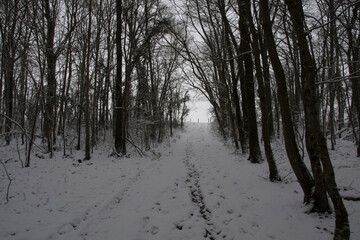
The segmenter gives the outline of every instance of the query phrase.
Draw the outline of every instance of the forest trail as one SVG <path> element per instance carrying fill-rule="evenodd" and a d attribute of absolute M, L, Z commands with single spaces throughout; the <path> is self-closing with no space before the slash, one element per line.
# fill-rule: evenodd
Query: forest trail
<path fill-rule="evenodd" d="M 46 163 L 39 162 L 28 174 L 27 178 L 19 176 L 18 184 L 25 185 L 24 193 L 18 192 L 5 209 L 0 204 L 0 213 L 10 218 L 0 220 L 0 239 L 27 239 L 106 240 L 120 239 L 133 240 L 166 239 L 242 239 L 246 240 L 265 239 L 330 239 L 334 221 L 332 217 L 322 219 L 315 215 L 304 214 L 308 209 L 302 205 L 302 194 L 297 182 L 289 181 L 282 183 L 271 183 L 267 178 L 268 173 L 266 164 L 252 164 L 247 161 L 245 156 L 233 154 L 227 146 L 216 136 L 212 132 L 209 124 L 189 123 L 186 129 L 178 132 L 164 144 L 154 149 L 153 157 L 116 159 L 96 153 L 89 164 L 72 162 L 57 158 L 52 167 L 45 170 Z"/>
<path fill-rule="evenodd" d="M 169 142 L 166 149 L 160 153 L 161 157 L 153 160 L 153 164 L 142 170 L 129 180 L 126 186 L 109 199 L 104 199 L 105 205 L 93 210 L 85 220 L 78 225 L 74 231 L 61 235 L 60 239 L 76 239 L 80 236 L 84 239 L 145 239 L 199 239 L 281 239 L 282 223 L 275 220 L 282 210 L 281 199 L 277 199 L 271 203 L 268 202 L 272 194 L 281 191 L 281 185 L 270 183 L 263 179 L 259 180 L 258 166 L 249 164 L 244 168 L 235 165 L 239 164 L 238 156 L 228 153 L 225 145 L 216 137 L 212 135 L 209 124 L 190 124 L 185 132 L 179 133 Z M 292 215 L 282 216 L 284 221 L 290 220 L 290 224 L 286 231 L 296 232 L 296 224 L 291 222 Z M 309 226 L 314 231 L 319 231 L 315 226 Z M 261 188 L 263 193 L 257 194 Z M 292 204 L 283 200 L 287 205 Z M 303 238 L 299 232 L 299 239 Z M 301 201 L 300 194 L 297 200 Z M 292 193 L 284 193 L 285 196 Z M 276 187 L 276 191 L 271 190 Z"/>

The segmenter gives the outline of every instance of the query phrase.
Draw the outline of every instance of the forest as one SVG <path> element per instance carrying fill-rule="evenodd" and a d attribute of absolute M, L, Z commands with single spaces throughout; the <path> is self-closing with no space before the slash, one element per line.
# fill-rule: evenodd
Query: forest
<path fill-rule="evenodd" d="M 83 160 L 90 160 L 97 145 L 105 143 L 111 146 L 113 157 L 124 158 L 134 152 L 143 156 L 155 146 L 173 135 L 174 128 L 183 128 L 190 110 L 187 104 L 191 101 L 191 91 L 200 92 L 210 103 L 215 126 L 224 141 L 230 141 L 237 154 L 246 155 L 251 163 L 267 162 L 269 169 L 269 180 L 273 182 L 281 181 L 271 143 L 276 139 L 283 139 L 287 157 L 303 192 L 305 204 L 312 204 L 312 211 L 322 213 L 331 212 L 333 207 L 336 218 L 334 239 L 350 239 L 348 214 L 338 189 L 329 152 L 337 149 L 337 141 L 345 139 L 357 149 L 357 157 L 360 157 L 360 1 L 356 0 L 59 0 L 0 0 L 0 136 L 3 146 L 15 144 L 24 148 L 22 167 L 30 167 L 34 148 L 40 148 L 51 158 L 59 150 L 66 157 L 76 150 L 83 151 Z M 310 161 L 310 169 L 303 161 L 307 156 Z M 5 169 L 5 160 L 0 159 Z"/>

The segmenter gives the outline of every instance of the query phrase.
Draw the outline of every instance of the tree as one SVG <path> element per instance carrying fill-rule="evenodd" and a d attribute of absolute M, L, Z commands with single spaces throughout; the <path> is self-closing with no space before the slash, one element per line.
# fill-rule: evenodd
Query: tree
<path fill-rule="evenodd" d="M 117 0 L 116 3 L 116 61 L 116 70 L 115 89 L 115 93 L 114 116 L 114 120 L 116 124 L 114 124 L 115 151 L 119 153 L 121 152 L 125 154 L 126 138 L 124 134 L 124 130 L 123 125 L 125 124 L 123 116 L 124 116 L 123 97 L 122 89 L 123 85 L 122 68 L 122 36 L 122 0 Z"/>
<path fill-rule="evenodd" d="M 289 103 L 286 84 L 286 79 L 284 71 L 278 55 L 272 31 L 272 27 L 270 18 L 268 2 L 267 0 L 261 0 L 260 3 L 262 20 L 265 40 L 270 59 L 273 69 L 277 86 L 277 96 L 279 101 L 281 117 L 282 119 L 283 132 L 285 143 L 286 151 L 291 165 L 304 193 L 304 202 L 309 203 L 312 201 L 313 197 L 312 193 L 314 184 L 312 176 L 301 158 L 296 141 Z"/>
<path fill-rule="evenodd" d="M 62 33 L 60 38 L 58 40 L 57 29 L 60 33 L 60 30 L 56 28 L 60 9 L 62 5 L 60 0 L 51 1 L 49 0 L 41 0 L 40 2 L 32 2 L 33 12 L 35 19 L 33 27 L 36 34 L 36 37 L 41 45 L 42 52 L 46 60 L 46 90 L 46 96 L 44 110 L 44 130 L 47 141 L 47 147 L 51 157 L 53 156 L 53 146 L 56 142 L 57 99 L 57 82 L 56 73 L 57 62 L 60 55 L 63 52 L 65 44 L 72 35 L 76 25 L 72 25 L 69 29 L 61 29 Z"/>
<path fill-rule="evenodd" d="M 247 116 L 249 137 L 249 145 L 250 151 L 249 160 L 254 163 L 258 163 L 262 162 L 261 152 L 259 145 L 256 115 L 255 102 L 254 77 L 253 72 L 254 66 L 251 54 L 249 53 L 252 51 L 251 46 L 250 29 L 249 31 L 250 23 L 249 24 L 250 19 L 244 16 L 250 15 L 250 1 L 244 0 L 238 0 L 238 7 L 240 15 L 239 23 L 240 33 L 241 35 L 240 50 L 244 60 L 244 71 L 245 73 L 243 81 L 244 87 L 243 95 L 244 97 L 243 101 L 245 104 Z"/>
<path fill-rule="evenodd" d="M 263 71 L 261 67 L 261 57 L 260 42 L 259 36 L 261 36 L 256 30 L 251 14 L 250 6 L 250 2 L 246 2 L 244 7 L 246 11 L 243 10 L 243 14 L 247 20 L 248 27 L 250 30 L 252 38 L 252 46 L 254 58 L 255 67 L 256 71 L 256 76 L 258 83 L 261 113 L 262 113 L 262 132 L 264 144 L 266 158 L 269 166 L 269 177 L 271 181 L 279 181 L 280 179 L 271 146 L 271 127 L 269 128 L 269 121 L 271 120 L 270 116 L 272 111 L 269 112 L 269 106 L 266 101 L 271 101 L 271 96 L 267 96 L 266 86 L 265 84 Z"/>
<path fill-rule="evenodd" d="M 90 86 L 90 65 L 91 45 L 92 15 L 92 0 L 90 0 L 88 8 L 88 22 L 87 43 L 87 47 L 86 68 L 86 73 L 84 97 L 85 97 L 85 156 L 84 160 L 90 160 L 90 100 L 89 96 Z"/>
<path fill-rule="evenodd" d="M 11 138 L 12 124 L 11 120 L 13 117 L 14 98 L 15 72 L 14 73 L 15 64 L 18 59 L 17 55 L 19 48 L 19 43 L 22 34 L 21 29 L 25 22 L 21 18 L 21 9 L 24 3 L 19 0 L 12 0 L 2 3 L 3 13 L 0 22 L 1 44 L 1 51 L 2 55 L 1 64 L 1 72 L 0 93 L 0 97 L 2 97 L 2 92 L 3 78 L 4 80 L 4 101 L 6 116 L 9 118 L 5 118 L 6 144 L 9 145 Z"/>
<path fill-rule="evenodd" d="M 309 50 L 309 46 L 304 24 L 304 15 L 301 0 L 284 0 L 290 13 L 291 19 L 297 36 L 300 53 L 302 73 L 301 77 L 302 81 L 302 97 L 304 105 L 305 115 L 306 139 L 306 143 L 308 154 L 312 164 L 314 175 L 318 173 L 320 175 L 318 180 L 325 185 L 326 190 L 332 201 L 335 209 L 336 223 L 334 235 L 334 239 L 349 239 L 350 235 L 350 229 L 347 211 L 343 203 L 342 198 L 338 191 L 337 185 L 335 179 L 335 175 L 326 144 L 326 140 L 321 130 L 316 105 L 317 99 L 315 81 L 317 74 L 315 62 Z M 320 169 L 314 169 L 315 165 Z"/>
<path fill-rule="evenodd" d="M 360 157 L 360 127 L 357 133 L 355 131 L 355 119 L 357 118 L 359 126 L 360 120 L 360 83 L 359 85 L 360 73 L 355 69 L 359 69 L 360 64 L 359 60 L 360 56 L 359 45 L 360 47 L 360 32 L 356 28 L 360 22 L 359 15 L 360 3 L 355 3 L 351 8 L 347 6 L 343 6 L 345 13 L 344 20 L 340 23 L 344 26 L 347 37 L 347 49 L 344 49 L 347 59 L 348 66 L 352 92 L 352 99 L 349 114 L 350 123 L 353 129 L 355 139 L 357 143 L 357 156 Z"/>

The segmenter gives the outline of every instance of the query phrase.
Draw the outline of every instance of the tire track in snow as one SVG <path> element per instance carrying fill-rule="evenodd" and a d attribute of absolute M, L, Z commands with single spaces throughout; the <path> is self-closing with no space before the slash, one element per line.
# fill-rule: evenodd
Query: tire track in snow
<path fill-rule="evenodd" d="M 190 190 L 192 202 L 196 205 L 199 211 L 201 217 L 205 222 L 206 225 L 203 237 L 211 240 L 215 240 L 221 233 L 222 231 L 217 228 L 212 221 L 211 216 L 211 211 L 206 205 L 204 200 L 204 196 L 201 190 L 200 181 L 200 174 L 195 166 L 191 161 L 193 152 L 192 145 L 190 142 L 188 142 L 185 149 L 186 155 L 183 161 L 186 164 L 188 177 L 186 180 L 186 183 Z"/>

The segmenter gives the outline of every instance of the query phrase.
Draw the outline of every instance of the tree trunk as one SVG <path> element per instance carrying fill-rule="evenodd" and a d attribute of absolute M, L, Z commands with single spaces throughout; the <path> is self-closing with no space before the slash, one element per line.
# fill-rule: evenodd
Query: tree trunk
<path fill-rule="evenodd" d="M 248 123 L 249 143 L 249 160 L 253 163 L 260 163 L 263 161 L 259 144 L 256 113 L 255 104 L 255 95 L 253 71 L 253 62 L 251 52 L 251 41 L 248 23 L 246 17 L 245 19 L 246 10 L 250 10 L 250 7 L 246 7 L 249 3 L 244 0 L 238 0 L 238 5 L 240 13 L 239 27 L 242 40 L 241 39 L 240 48 L 243 55 L 245 75 L 243 80 L 245 93 L 245 99 L 243 99 L 246 105 L 247 111 L 246 109 Z"/>
<path fill-rule="evenodd" d="M 115 91 L 114 117 L 114 124 L 115 152 L 125 154 L 125 152 L 123 152 L 126 139 L 125 139 L 123 134 L 124 116 L 124 111 L 122 88 L 123 83 L 122 82 L 122 39 L 121 41 L 122 33 L 122 0 L 116 0 L 116 14 L 117 18 L 116 23 L 117 23 L 116 32 L 116 68 Z"/>
<path fill-rule="evenodd" d="M 7 118 L 5 118 L 5 136 L 6 144 L 9 145 L 11 140 L 11 136 L 13 115 L 14 109 L 16 110 L 16 102 L 14 98 L 15 72 L 15 64 L 18 58 L 15 56 L 18 52 L 19 44 L 17 40 L 21 37 L 22 33 L 21 28 L 22 26 L 18 23 L 22 21 L 21 20 L 19 14 L 21 6 L 18 6 L 22 3 L 18 0 L 13 1 L 7 1 L 2 4 L 1 31 L 1 49 L 2 56 L 1 63 L 0 98 L 1 96 L 0 105 L 0 110 L 4 109 L 3 110 L 6 114 Z M 4 82 L 4 92 L 2 92 L 2 85 Z M 4 99 L 4 104 L 2 107 L 1 102 Z M 27 36 L 24 37 L 26 40 Z"/>
<path fill-rule="evenodd" d="M 4 90 L 5 94 L 5 102 L 6 116 L 9 118 L 5 118 L 5 133 L 7 133 L 5 139 L 6 137 L 6 144 L 9 145 L 11 140 L 12 123 L 11 120 L 13 117 L 13 105 L 14 99 L 13 101 L 14 83 L 14 69 L 15 61 L 14 57 L 15 57 L 12 52 L 13 52 L 10 46 L 8 46 L 4 48 L 6 48 L 5 57 L 5 70 L 4 74 L 5 78 L 5 86 Z M 12 43 L 7 43 L 10 44 Z"/>
<path fill-rule="evenodd" d="M 272 31 L 268 4 L 268 0 L 260 0 L 262 20 L 264 31 L 265 40 L 269 54 L 269 57 L 273 68 L 278 89 L 277 91 L 277 95 L 280 107 L 280 114 L 281 114 L 286 151 L 291 165 L 304 193 L 304 203 L 310 203 L 312 199 L 312 192 L 314 185 L 311 175 L 306 166 L 301 158 L 296 141 L 289 103 L 288 95 L 287 94 L 286 79 L 285 74 L 278 55 Z"/>
<path fill-rule="evenodd" d="M 235 107 L 235 113 L 238 131 L 240 144 L 241 148 L 243 154 L 247 152 L 246 147 L 246 142 L 244 133 L 243 128 L 243 122 L 242 115 L 240 107 L 240 101 L 238 91 L 238 84 L 239 80 L 236 74 L 235 67 L 233 48 L 237 46 L 232 46 L 230 39 L 231 30 L 229 22 L 226 15 L 225 8 L 225 2 L 222 0 L 218 0 L 218 4 L 222 18 L 223 26 L 224 24 L 224 35 L 226 44 L 225 45 L 227 53 L 229 60 L 231 80 L 232 84 L 232 88 L 231 92 L 233 103 Z"/>
<path fill-rule="evenodd" d="M 57 57 L 54 48 L 55 29 L 56 23 L 55 24 L 56 17 L 54 11 L 56 10 L 51 9 L 50 0 L 44 0 L 45 16 L 47 29 L 46 30 L 46 41 L 45 56 L 47 64 L 47 90 L 46 95 L 45 118 L 45 135 L 47 139 L 48 146 L 48 150 L 51 158 L 53 155 L 53 141 L 54 119 L 54 111 L 56 103 L 56 65 Z"/>
<path fill-rule="evenodd" d="M 347 59 L 349 71 L 349 76 L 355 76 L 351 79 L 352 95 L 352 99 L 351 106 L 349 112 L 349 120 L 352 126 L 354 134 L 354 137 L 358 146 L 357 147 L 357 156 L 360 157 L 360 127 L 358 127 L 358 132 L 355 131 L 355 126 L 354 121 L 357 117 L 359 126 L 360 126 L 360 83 L 359 85 L 360 79 L 360 74 L 358 70 L 360 67 L 359 59 L 360 61 L 360 33 L 355 37 L 353 31 L 354 26 L 357 26 L 359 22 L 359 12 L 360 4 L 356 4 L 353 10 L 353 15 L 347 23 L 346 26 L 346 30 L 349 42 L 347 52 Z"/>
<path fill-rule="evenodd" d="M 251 34 L 253 40 L 252 42 L 252 46 L 255 64 L 256 72 L 256 77 L 258 82 L 260 105 L 262 116 L 262 133 L 265 151 L 267 162 L 269 166 L 269 170 L 270 174 L 269 175 L 270 181 L 280 181 L 281 179 L 278 173 L 277 167 L 272 150 L 271 145 L 271 129 L 269 129 L 269 117 L 270 113 L 266 100 L 269 99 L 266 95 L 267 92 L 266 89 L 263 77 L 263 72 L 261 66 L 260 54 L 259 37 L 258 33 L 255 28 L 251 14 L 250 7 L 250 3 L 247 6 L 248 13 L 245 15 L 248 20 L 247 21 L 249 25 Z"/>
<path fill-rule="evenodd" d="M 335 104 L 336 84 L 331 82 L 333 81 L 333 80 L 336 76 L 336 58 L 335 60 L 336 41 L 337 36 L 336 29 L 336 21 L 332 21 L 330 20 L 335 19 L 336 15 L 336 11 L 334 7 L 334 2 L 333 0 L 329 0 L 328 3 L 328 8 L 329 14 L 328 21 L 330 22 L 329 26 L 330 30 L 329 63 L 329 72 L 328 74 L 330 82 L 329 85 L 329 105 L 330 109 L 329 114 L 329 125 L 330 131 L 331 149 L 335 151 L 335 143 L 336 145 L 335 138 L 335 109 L 334 102 Z"/>
<path fill-rule="evenodd" d="M 302 95 L 305 112 L 306 136 L 306 144 L 309 156 L 312 162 L 321 160 L 323 170 L 322 181 L 325 185 L 327 191 L 333 203 L 335 209 L 336 223 L 334 235 L 334 239 L 350 239 L 350 228 L 348 218 L 348 214 L 337 187 L 334 170 L 331 162 L 326 144 L 326 140 L 321 130 L 316 103 L 317 99 L 315 81 L 317 73 L 315 62 L 309 50 L 304 24 L 304 15 L 301 0 L 285 0 L 285 2 L 288 7 L 293 25 L 297 35 L 300 52 L 302 72 L 302 80 L 303 90 Z"/>
<path fill-rule="evenodd" d="M 273 110 L 271 85 L 270 76 L 270 70 L 268 55 L 265 42 L 265 39 L 264 39 L 260 37 L 259 40 L 261 56 L 263 69 L 263 75 L 265 91 L 265 102 L 267 110 L 268 116 L 267 126 L 269 133 L 270 139 L 274 137 L 275 135 L 274 125 L 274 121 Z"/>
<path fill-rule="evenodd" d="M 102 23 L 103 11 L 102 7 L 103 1 L 101 0 L 98 7 L 101 9 L 98 9 L 99 13 L 97 17 L 97 24 L 96 22 L 97 28 L 95 44 L 95 58 L 94 63 L 95 61 L 94 73 L 95 71 L 94 82 L 93 102 L 92 111 L 91 135 L 91 144 L 92 152 L 96 144 L 98 135 L 98 112 L 99 92 L 102 85 L 98 84 L 98 80 L 100 71 L 99 52 L 100 48 L 100 44 L 102 29 Z"/>
<path fill-rule="evenodd" d="M 90 84 L 90 65 L 91 43 L 91 38 L 92 10 L 92 0 L 90 0 L 89 5 L 88 13 L 89 15 L 88 26 L 88 30 L 86 43 L 87 47 L 86 56 L 87 56 L 86 63 L 86 73 L 84 97 L 85 97 L 85 155 L 84 160 L 90 160 L 90 100 L 89 96 Z"/>

